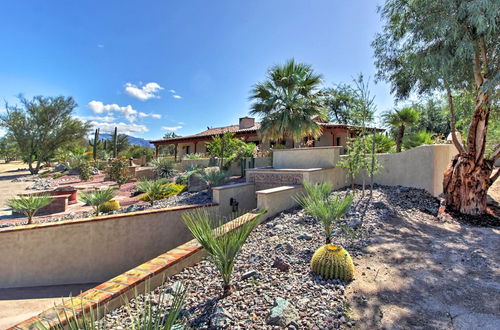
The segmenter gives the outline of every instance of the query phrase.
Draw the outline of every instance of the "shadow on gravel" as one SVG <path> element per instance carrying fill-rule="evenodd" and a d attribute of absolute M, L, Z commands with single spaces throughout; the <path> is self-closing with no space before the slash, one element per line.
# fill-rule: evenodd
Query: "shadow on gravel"
<path fill-rule="evenodd" d="M 500 291 L 499 287 L 500 273 L 499 265 L 500 237 L 499 231 L 492 228 L 477 228 L 455 223 L 449 224 L 393 217 L 384 221 L 382 227 L 374 235 L 370 243 L 363 251 L 364 256 L 358 260 L 356 279 L 351 286 L 351 305 L 358 319 L 356 324 L 363 329 L 386 327 L 391 328 L 421 328 L 492 329 L 500 323 Z"/>

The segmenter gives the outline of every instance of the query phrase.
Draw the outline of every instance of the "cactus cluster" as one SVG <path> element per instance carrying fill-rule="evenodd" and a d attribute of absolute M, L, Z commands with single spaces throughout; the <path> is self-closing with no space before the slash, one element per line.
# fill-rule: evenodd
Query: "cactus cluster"
<path fill-rule="evenodd" d="M 94 147 L 93 148 L 93 158 L 95 162 L 97 159 L 98 147 L 100 143 L 99 136 L 99 129 L 98 127 L 95 131 L 93 143 L 91 140 L 88 141 L 90 146 Z"/>
<path fill-rule="evenodd" d="M 325 279 L 339 279 L 347 282 L 353 279 L 354 273 L 354 265 L 351 257 L 347 251 L 339 245 L 328 244 L 319 248 L 312 257 L 311 262 L 311 268 L 313 272 L 319 274 Z"/>

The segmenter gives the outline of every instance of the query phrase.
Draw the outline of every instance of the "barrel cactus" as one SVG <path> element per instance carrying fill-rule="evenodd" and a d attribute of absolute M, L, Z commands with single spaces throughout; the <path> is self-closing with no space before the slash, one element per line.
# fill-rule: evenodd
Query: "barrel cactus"
<path fill-rule="evenodd" d="M 114 200 L 111 200 L 106 202 L 101 205 L 100 210 L 101 212 L 106 213 L 113 211 L 116 211 L 120 209 L 120 205 L 118 201 Z"/>
<path fill-rule="evenodd" d="M 311 264 L 312 271 L 320 275 L 325 279 L 339 279 L 347 282 L 353 279 L 354 273 L 354 265 L 351 257 L 347 251 L 339 245 L 328 244 L 319 248 L 312 257 Z"/>

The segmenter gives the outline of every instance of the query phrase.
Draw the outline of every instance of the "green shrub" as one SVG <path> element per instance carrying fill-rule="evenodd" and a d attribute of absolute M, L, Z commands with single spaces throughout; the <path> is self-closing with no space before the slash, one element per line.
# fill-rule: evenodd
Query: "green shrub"
<path fill-rule="evenodd" d="M 176 172 L 175 168 L 175 164 L 171 160 L 163 159 L 159 159 L 151 162 L 151 166 L 153 166 L 153 170 L 155 174 L 158 178 L 170 178 L 174 176 Z"/>
<path fill-rule="evenodd" d="M 200 154 L 196 153 L 191 153 L 193 154 L 188 154 L 184 155 L 183 159 L 200 159 L 203 157 Z"/>
<path fill-rule="evenodd" d="M 428 144 L 432 144 L 434 143 L 433 134 L 429 132 L 425 131 L 420 131 L 418 132 L 406 135 L 403 140 L 403 147 L 405 150 L 417 147 L 418 146 Z"/>
<path fill-rule="evenodd" d="M 90 206 L 92 206 L 97 216 L 98 216 L 101 210 L 102 205 L 110 200 L 114 197 L 114 193 L 113 189 L 109 188 L 104 190 L 99 190 L 88 192 L 81 192 L 79 195 L 80 200 Z"/>
<path fill-rule="evenodd" d="M 119 187 L 123 184 L 127 182 L 129 178 L 129 174 L 127 168 L 128 164 L 126 160 L 118 158 L 114 159 L 106 170 L 107 175 L 109 176 L 111 180 L 116 182 L 117 183 Z"/>
<path fill-rule="evenodd" d="M 53 177 L 51 178 L 56 179 L 60 178 L 65 175 L 64 173 L 60 172 L 58 173 L 56 173 L 51 176 Z"/>
<path fill-rule="evenodd" d="M 146 201 L 153 205 L 155 200 L 159 200 L 173 196 L 182 192 L 186 189 L 186 185 L 172 184 L 167 184 L 164 179 L 157 180 L 149 180 L 141 181 L 137 186 L 137 190 L 146 193 L 140 197 L 140 200 Z"/>
<path fill-rule="evenodd" d="M 197 174 L 200 178 L 202 180 L 207 184 L 209 191 L 214 187 L 221 185 L 228 179 L 229 175 L 228 171 L 224 171 L 217 169 L 206 169 L 208 170 L 203 170 L 201 171 Z"/>
<path fill-rule="evenodd" d="M 37 195 L 21 195 L 15 198 L 11 199 L 7 201 L 7 205 L 17 212 L 25 214 L 28 218 L 28 224 L 32 224 L 32 219 L 38 211 L 40 209 L 50 204 L 52 199 L 49 195 L 43 194 Z"/>
<path fill-rule="evenodd" d="M 92 177 L 92 169 L 90 162 L 86 161 L 81 161 L 78 167 L 79 178 L 83 181 L 87 181 L 91 179 Z"/>

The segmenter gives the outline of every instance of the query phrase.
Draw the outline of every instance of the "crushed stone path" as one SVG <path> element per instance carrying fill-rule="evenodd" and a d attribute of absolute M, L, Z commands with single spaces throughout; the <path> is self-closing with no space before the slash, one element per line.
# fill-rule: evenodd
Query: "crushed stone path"
<path fill-rule="evenodd" d="M 356 328 L 365 329 L 500 329 L 500 228 L 473 227 L 468 225 L 394 216 L 386 219 L 381 227 L 377 228 L 363 254 L 355 259 L 356 269 L 355 279 L 347 288 L 347 295 L 350 301 L 350 316 L 356 321 Z"/>

